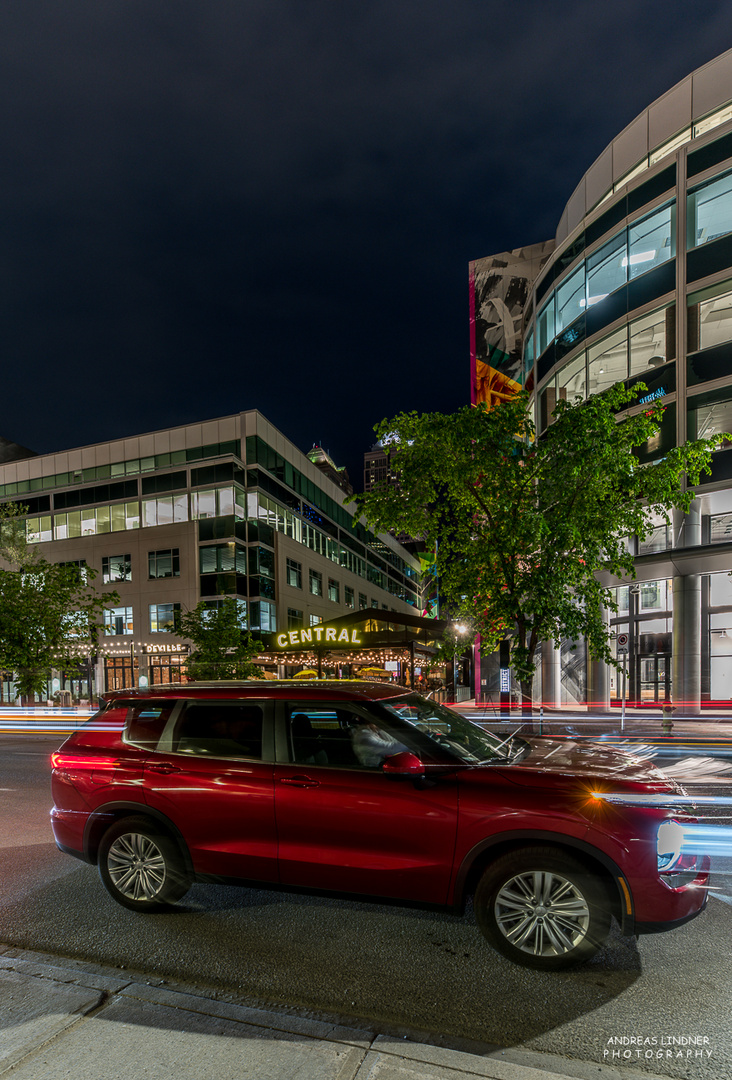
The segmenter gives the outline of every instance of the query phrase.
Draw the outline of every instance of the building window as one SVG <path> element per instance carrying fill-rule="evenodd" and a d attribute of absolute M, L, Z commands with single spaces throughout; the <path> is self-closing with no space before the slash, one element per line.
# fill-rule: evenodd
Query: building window
<path fill-rule="evenodd" d="M 634 376 L 650 368 L 662 366 L 668 358 L 667 353 L 667 324 L 669 320 L 669 311 L 672 318 L 676 312 L 674 305 L 669 309 L 663 309 L 630 323 L 629 334 L 630 364 L 630 375 Z"/>
<path fill-rule="evenodd" d="M 555 336 L 555 326 L 554 295 L 552 295 L 549 301 L 538 315 L 536 327 L 537 347 L 537 354 L 541 355 Z"/>
<path fill-rule="evenodd" d="M 366 610 L 368 606 L 367 598 L 366 594 L 359 592 L 359 610 Z"/>
<path fill-rule="evenodd" d="M 235 515 L 239 517 L 245 516 L 244 503 L 244 493 L 232 487 L 200 490 L 191 493 L 191 519 L 202 519 Z"/>
<path fill-rule="evenodd" d="M 691 349 L 703 350 L 732 341 L 732 292 L 727 291 L 723 294 L 700 300 L 698 304 L 698 341 L 689 343 Z M 693 322 L 690 317 L 689 323 Z"/>
<path fill-rule="evenodd" d="M 630 280 L 643 274 L 675 256 L 675 208 L 673 204 L 668 204 L 644 218 L 631 224 L 628 228 L 628 251 L 627 262 Z"/>
<path fill-rule="evenodd" d="M 640 587 L 639 596 L 639 611 L 642 613 L 672 610 L 672 600 L 673 592 L 671 580 L 661 579 L 662 580 L 643 582 Z"/>
<path fill-rule="evenodd" d="M 585 280 L 584 265 L 582 265 L 573 273 L 557 288 L 556 297 L 557 312 L 556 317 L 556 333 L 559 333 L 570 325 L 583 311 L 585 307 Z"/>
<path fill-rule="evenodd" d="M 132 581 L 131 554 L 122 555 L 106 556 L 102 558 L 102 579 L 103 583 Z"/>
<path fill-rule="evenodd" d="M 157 633 L 170 631 L 174 629 L 176 613 L 180 612 L 180 603 L 165 603 L 163 604 L 153 604 L 149 605 L 149 621 L 151 633 Z"/>
<path fill-rule="evenodd" d="M 346 585 L 344 588 L 344 592 L 345 606 L 348 608 L 353 609 L 355 606 L 354 589 Z"/>
<path fill-rule="evenodd" d="M 180 576 L 180 567 L 179 548 L 148 552 L 149 579 L 161 579 Z"/>
<path fill-rule="evenodd" d="M 323 580 L 322 573 L 311 568 L 309 571 L 309 588 L 312 595 L 323 597 Z"/>
<path fill-rule="evenodd" d="M 236 571 L 241 574 L 246 574 L 247 565 L 245 548 L 233 542 L 229 542 L 224 544 L 203 546 L 199 548 L 199 567 L 202 574 L 212 573 L 216 572 L 220 573 L 232 571 Z M 256 556 L 254 556 L 254 566 L 256 567 Z M 256 568 L 251 572 L 256 572 Z"/>
<path fill-rule="evenodd" d="M 303 614 L 302 610 L 291 608 L 287 608 L 287 617 L 288 621 L 287 625 L 288 629 L 300 629 L 303 625 Z"/>
<path fill-rule="evenodd" d="M 587 259 L 586 263 L 587 273 L 587 290 L 586 303 L 589 308 L 626 283 L 627 279 L 627 242 L 625 229 L 621 234 L 615 237 Z"/>
<path fill-rule="evenodd" d="M 687 195 L 687 247 L 691 249 L 717 239 L 732 232 L 732 173 L 728 173 L 701 186 Z"/>
<path fill-rule="evenodd" d="M 275 632 L 277 628 L 276 603 L 263 599 L 256 601 L 250 601 L 249 610 L 250 629 L 265 632 Z"/>
<path fill-rule="evenodd" d="M 314 614 L 310 614 L 309 619 L 309 624 L 311 627 L 321 625 L 323 621 L 323 617 L 319 615 Z"/>
<path fill-rule="evenodd" d="M 143 500 L 143 527 L 149 527 L 188 521 L 188 494 L 174 496 L 162 496 L 152 499 Z"/>
<path fill-rule="evenodd" d="M 709 438 L 714 435 L 725 434 L 732 431 L 732 398 L 707 401 L 708 395 L 704 394 L 696 398 L 690 398 L 687 421 L 688 435 L 689 439 L 698 439 Z M 725 387 L 720 391 L 714 393 L 729 394 L 729 388 Z M 728 449 L 729 443 L 725 440 L 721 445 L 721 449 Z"/>
<path fill-rule="evenodd" d="M 378 609 L 379 605 L 379 604 L 378 600 L 372 598 L 371 603 L 371 608 L 374 609 Z"/>
<path fill-rule="evenodd" d="M 135 529 L 140 527 L 139 503 L 137 501 L 71 511 L 55 514 L 53 520 L 54 536 L 56 540 Z"/>
<path fill-rule="evenodd" d="M 584 399 L 586 395 L 586 358 L 584 352 L 572 361 L 558 374 L 558 399 L 572 401 L 578 397 Z"/>
<path fill-rule="evenodd" d="M 653 524 L 653 531 L 643 540 L 638 539 L 638 555 L 644 555 L 667 550 L 671 545 L 671 540 L 672 532 L 671 528 L 660 515 L 651 515 L 650 517 Z"/>
<path fill-rule="evenodd" d="M 249 560 L 249 572 L 252 576 L 257 574 L 274 579 L 275 575 L 275 567 L 274 552 L 267 548 L 260 546 L 250 546 L 248 550 Z"/>
<path fill-rule="evenodd" d="M 88 579 L 87 566 L 86 560 L 76 560 L 62 561 L 57 565 L 64 567 L 72 567 L 77 571 L 78 579 L 82 584 L 86 584 Z"/>
<path fill-rule="evenodd" d="M 328 581 L 328 598 L 331 602 L 340 603 L 340 585 L 336 580 L 329 578 Z"/>
<path fill-rule="evenodd" d="M 732 541 L 732 513 L 729 512 L 710 516 L 710 543 L 727 543 Z"/>
<path fill-rule="evenodd" d="M 628 358 L 627 329 L 624 328 L 588 349 L 589 390 L 590 394 L 599 393 L 613 385 L 617 382 L 625 380 L 628 376 Z"/>
<path fill-rule="evenodd" d="M 104 625 L 105 631 L 108 635 L 117 636 L 128 636 L 133 634 L 133 610 L 131 606 L 129 607 L 115 607 L 104 610 Z"/>
<path fill-rule="evenodd" d="M 298 589 L 302 589 L 302 564 L 287 557 L 286 564 L 286 578 L 288 586 Z"/>

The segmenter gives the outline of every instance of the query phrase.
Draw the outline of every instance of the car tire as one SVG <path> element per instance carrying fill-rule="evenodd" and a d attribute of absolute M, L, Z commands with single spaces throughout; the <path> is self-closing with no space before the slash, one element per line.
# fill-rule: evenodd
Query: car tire
<path fill-rule="evenodd" d="M 505 956 L 518 964 L 544 970 L 560 970 L 587 960 L 601 948 L 609 933 L 611 917 L 607 897 L 601 882 L 579 861 L 552 848 L 532 847 L 504 854 L 486 869 L 475 891 L 474 906 L 478 926 L 490 943 Z"/>
<path fill-rule="evenodd" d="M 121 905 L 134 911 L 151 912 L 163 910 L 181 898 L 189 890 L 191 883 L 176 843 L 147 818 L 127 818 L 111 826 L 103 836 L 99 850 L 99 872 L 103 883 L 112 897 Z"/>

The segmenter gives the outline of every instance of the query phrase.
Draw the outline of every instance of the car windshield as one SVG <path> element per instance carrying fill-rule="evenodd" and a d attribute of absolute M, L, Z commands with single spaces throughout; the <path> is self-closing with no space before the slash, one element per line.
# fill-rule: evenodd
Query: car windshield
<path fill-rule="evenodd" d="M 379 703 L 420 734 L 420 743 L 426 738 L 433 747 L 448 750 L 463 763 L 476 765 L 494 761 L 506 762 L 512 758 L 514 737 L 503 740 L 484 730 L 453 710 L 415 694 L 410 694 L 400 698 L 383 700 Z"/>

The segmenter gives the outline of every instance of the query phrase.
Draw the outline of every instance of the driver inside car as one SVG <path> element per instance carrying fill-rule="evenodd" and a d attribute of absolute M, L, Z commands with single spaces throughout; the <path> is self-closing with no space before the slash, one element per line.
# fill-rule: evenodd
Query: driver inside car
<path fill-rule="evenodd" d="M 375 723 L 367 720 L 359 719 L 351 731 L 350 735 L 353 751 L 359 763 L 364 766 L 374 768 L 380 767 L 386 758 L 396 754 L 409 751 L 407 747 L 381 728 Z"/>

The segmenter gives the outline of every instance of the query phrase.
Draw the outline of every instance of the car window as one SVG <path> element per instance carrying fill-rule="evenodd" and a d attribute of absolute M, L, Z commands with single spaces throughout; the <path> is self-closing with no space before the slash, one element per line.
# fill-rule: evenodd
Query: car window
<path fill-rule="evenodd" d="M 400 698 L 394 698 L 380 703 L 383 708 L 399 718 L 413 732 L 413 737 L 419 740 L 420 756 L 426 756 L 432 753 L 446 751 L 460 761 L 472 765 L 494 762 L 502 764 L 516 760 L 518 753 L 527 749 L 526 744 L 513 735 L 504 740 L 484 730 L 453 710 L 414 694 L 407 694 Z"/>
<path fill-rule="evenodd" d="M 173 738 L 173 751 L 197 756 L 262 758 L 263 708 L 259 703 L 193 702 L 185 706 Z"/>
<path fill-rule="evenodd" d="M 159 702 L 149 701 L 131 703 L 128 709 L 124 740 L 143 749 L 155 749 L 177 702 L 173 700 L 167 700 Z"/>
<path fill-rule="evenodd" d="M 294 763 L 359 768 L 379 768 L 387 756 L 406 750 L 377 718 L 350 706 L 308 702 L 304 703 L 289 703 L 287 707 L 288 737 L 291 756 Z"/>

